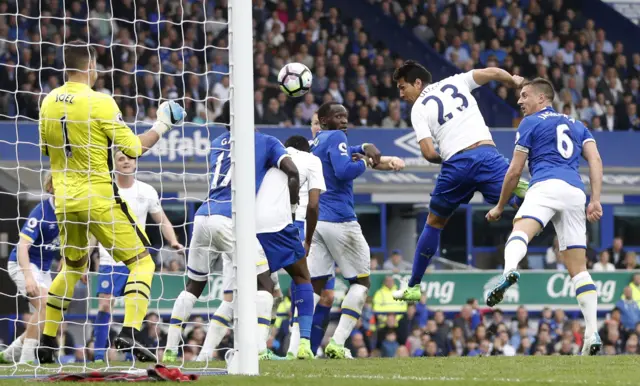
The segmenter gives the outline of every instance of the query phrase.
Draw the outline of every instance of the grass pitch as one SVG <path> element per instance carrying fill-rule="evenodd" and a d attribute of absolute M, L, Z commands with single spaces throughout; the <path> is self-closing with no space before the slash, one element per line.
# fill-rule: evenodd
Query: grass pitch
<path fill-rule="evenodd" d="M 428 384 L 433 385 L 531 385 L 623 385 L 636 386 L 640 384 L 640 356 L 603 356 L 593 357 L 538 356 L 534 357 L 436 358 L 370 359 L 332 361 L 326 360 L 262 362 L 260 366 L 261 375 L 257 377 L 245 377 L 225 375 L 201 377 L 194 385 L 285 386 L 376 386 Z M 1 378 L 0 385 L 18 385 L 34 381 L 26 378 L 11 379 Z M 18 368 L 17 375 L 35 374 L 33 368 Z M 1 374 L 5 375 L 13 373 L 15 369 L 2 369 Z M 78 371 L 77 369 L 65 367 L 65 371 Z"/>

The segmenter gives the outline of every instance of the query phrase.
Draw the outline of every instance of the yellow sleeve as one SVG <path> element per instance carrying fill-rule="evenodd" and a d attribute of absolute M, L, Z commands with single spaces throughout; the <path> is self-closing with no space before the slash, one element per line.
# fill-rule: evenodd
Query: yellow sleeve
<path fill-rule="evenodd" d="M 45 131 L 46 109 L 48 100 L 46 96 L 42 103 L 39 115 L 39 127 L 40 147 L 41 153 L 46 156 L 49 156 L 48 147 L 46 139 Z"/>
<path fill-rule="evenodd" d="M 116 147 L 131 158 L 136 158 L 142 155 L 142 146 L 139 137 L 127 126 L 123 120 L 122 115 L 113 97 L 103 94 L 99 94 L 103 96 L 96 106 L 94 106 L 101 129 Z"/>

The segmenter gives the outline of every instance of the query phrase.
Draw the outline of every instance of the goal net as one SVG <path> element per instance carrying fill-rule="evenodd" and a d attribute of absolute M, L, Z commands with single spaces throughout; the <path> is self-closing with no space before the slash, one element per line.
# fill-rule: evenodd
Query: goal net
<path fill-rule="evenodd" d="M 47 371 L 131 368 L 131 358 L 114 348 L 113 339 L 122 327 L 125 301 L 114 292 L 127 275 L 106 265 L 99 247 L 87 247 L 91 262 L 87 283 L 79 282 L 58 330 L 59 364 L 52 367 L 26 362 L 22 351 L 34 349 L 25 337 L 43 333 L 46 299 L 31 290 L 47 287 L 61 267 L 57 261 L 48 264 L 51 253 L 60 254 L 55 217 L 47 217 L 49 158 L 40 153 L 38 122 L 40 103 L 49 92 L 65 83 L 64 44 L 78 38 L 96 48 L 98 77 L 93 90 L 113 96 L 122 113 L 122 118 L 137 135 L 146 131 L 156 119 L 158 104 L 173 99 L 187 110 L 187 120 L 166 133 L 155 146 L 133 163 L 136 192 L 129 194 L 129 206 L 146 214 L 146 229 L 156 270 L 151 288 L 149 309 L 137 340 L 162 359 L 170 327 L 174 304 L 187 283 L 187 262 L 196 209 L 206 200 L 213 173 L 208 157 L 211 140 L 228 129 L 223 124 L 215 124 L 225 101 L 231 101 L 231 146 L 234 223 L 238 253 L 246 249 L 243 235 L 252 233 L 254 191 L 248 195 L 242 191 L 253 185 L 253 158 L 242 153 L 242 144 L 249 135 L 253 144 L 253 114 L 239 113 L 234 99 L 242 98 L 249 107 L 253 98 L 251 24 L 251 0 L 64 0 L 58 1 L 12 0 L 0 3 L 0 179 L 0 221 L 1 282 L 0 287 L 0 374 L 24 371 L 39 374 Z M 207 362 L 197 362 L 212 316 L 223 298 L 222 261 L 218 261 L 209 273 L 207 286 L 195 305 L 191 317 L 183 322 L 177 362 L 170 363 L 192 369 L 226 369 L 232 355 L 252 357 L 233 372 L 257 373 L 255 350 L 247 341 L 254 335 L 241 331 L 255 331 L 255 306 L 250 310 L 255 288 L 238 279 L 239 293 L 235 293 L 235 322 Z M 127 173 L 117 159 L 117 149 L 111 148 L 115 182 Z M 238 278 L 251 274 L 251 269 L 232 264 Z M 106 350 L 96 348 L 96 342 L 106 339 Z M 151 193 L 141 193 L 143 184 L 152 186 Z M 94 361 L 101 351 L 104 362 Z M 245 127 L 246 135 L 238 127 Z"/>

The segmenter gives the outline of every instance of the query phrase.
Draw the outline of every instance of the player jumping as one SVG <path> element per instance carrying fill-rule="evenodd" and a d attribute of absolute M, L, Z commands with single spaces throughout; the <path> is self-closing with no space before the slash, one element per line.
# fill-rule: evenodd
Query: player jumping
<path fill-rule="evenodd" d="M 322 105 L 317 112 L 322 129 L 314 140 L 312 151 L 321 161 L 327 190 L 320 198 L 320 213 L 316 231 L 312 236 L 312 242 L 308 262 L 313 284 L 314 292 L 319 295 L 323 289 L 327 280 L 335 275 L 335 263 L 339 266 L 345 279 L 351 284 L 342 304 L 342 314 L 336 330 L 324 353 L 330 358 L 343 358 L 351 356 L 343 345 L 358 321 L 365 302 L 370 282 L 370 251 L 359 224 L 354 210 L 353 181 L 363 174 L 369 164 L 381 170 L 399 170 L 404 167 L 404 163 L 396 157 L 382 157 L 376 147 L 370 144 L 348 147 L 346 133 L 348 118 L 348 113 L 344 106 L 335 102 L 329 102 Z M 315 302 L 320 297 L 316 295 Z"/>
<path fill-rule="evenodd" d="M 413 61 L 407 61 L 393 73 L 401 98 L 413 104 L 411 115 L 411 121 L 424 158 L 433 164 L 443 164 L 431 197 L 427 222 L 417 242 L 411 279 L 392 295 L 396 300 L 419 301 L 421 296 L 420 284 L 432 257 L 437 251 L 441 232 L 449 218 L 460 205 L 468 203 L 476 191 L 480 191 L 486 201 L 493 204 L 499 201 L 501 184 L 509 166 L 507 159 L 498 152 L 471 90 L 493 81 L 497 81 L 509 86 L 514 86 L 522 79 L 498 68 L 490 68 L 475 70 L 453 76 L 433 84 L 431 74 L 421 65 Z M 518 181 L 517 186 L 509 202 L 516 207 L 526 192 L 527 182 Z M 439 153 L 435 150 L 434 144 L 439 145 Z"/>
<path fill-rule="evenodd" d="M 139 228 L 145 229 L 148 213 L 156 224 L 160 224 L 160 228 L 170 247 L 183 254 L 184 247 L 178 241 L 173 226 L 162 209 L 158 193 L 154 187 L 135 178 L 136 160 L 129 157 L 121 151 L 117 151 L 115 155 L 116 183 L 120 197 L 126 202 L 132 214 L 134 214 Z M 123 295 L 129 273 L 128 267 L 121 262 L 116 262 L 112 256 L 113 252 L 105 249 L 101 244 L 98 249 L 100 258 L 97 293 L 99 309 L 93 326 L 94 346 L 94 360 L 97 362 L 105 360 L 106 350 L 108 346 L 109 328 L 111 321 L 111 311 L 115 298 Z"/>
<path fill-rule="evenodd" d="M 507 241 L 504 252 L 505 260 L 503 279 L 489 294 L 486 303 L 492 307 L 500 302 L 508 288 L 517 282 L 520 276 L 517 270 L 518 263 L 526 256 L 529 241 L 551 221 L 556 231 L 560 250 L 574 286 L 577 299 L 585 319 L 585 336 L 582 355 L 596 355 L 603 344 L 597 331 L 597 289 L 586 267 L 586 220 L 596 223 L 602 216 L 600 198 L 603 175 L 602 162 L 594 138 L 584 124 L 554 110 L 551 105 L 555 95 L 552 84 L 547 79 L 537 78 L 524 84 L 518 102 L 525 116 L 517 131 L 515 150 L 508 171 L 505 176 L 499 201 L 485 216 L 490 221 L 498 221 L 517 183 L 528 159 L 532 178 L 526 199 L 515 216 L 513 230 Z M 585 213 L 586 197 L 582 180 L 579 171 L 579 156 L 587 160 L 590 171 L 591 198 Z"/>
<path fill-rule="evenodd" d="M 298 230 L 300 242 L 304 245 L 305 251 L 309 252 L 319 215 L 319 202 L 321 193 L 326 191 L 321 162 L 318 157 L 310 153 L 309 141 L 304 136 L 292 136 L 284 143 L 287 150 L 299 171 L 300 185 L 299 197 L 300 202 L 295 212 L 295 220 L 294 224 Z M 287 359 L 297 358 L 301 336 L 297 316 L 294 309 L 293 314 L 293 322 L 287 355 Z M 315 354 L 324 334 L 322 325 L 318 326 L 317 309 L 313 315 L 311 332 L 309 338 L 311 345 L 311 352 Z M 314 303 L 318 303 L 317 295 L 313 293 Z M 321 315 L 319 322 L 323 324 L 325 315 Z M 295 307 L 295 296 L 292 300 L 292 307 Z M 318 336 L 318 327 L 322 336 Z"/>
<path fill-rule="evenodd" d="M 24 333 L 13 341 L 9 347 L 0 353 L 0 363 L 33 363 L 35 359 L 35 351 L 38 345 L 40 336 L 39 322 L 45 319 L 47 292 L 52 282 L 49 270 L 53 260 L 59 259 L 59 230 L 54 210 L 54 197 L 50 196 L 37 205 L 30 213 L 28 218 L 21 230 L 19 242 L 9 256 L 7 267 L 9 275 L 15 284 L 20 294 L 28 297 L 31 315 Z M 44 186 L 46 192 L 53 195 L 52 179 L 50 173 L 45 177 Z"/>
<path fill-rule="evenodd" d="M 54 189 L 56 193 L 55 212 L 60 228 L 60 242 L 64 265 L 49 288 L 42 344 L 38 352 L 40 363 L 54 362 L 57 345 L 56 336 L 60 322 L 73 297 L 74 287 L 88 267 L 89 234 L 93 235 L 106 248 L 113 251 L 114 260 L 125 263 L 130 272 L 124 292 L 125 312 L 123 328 L 115 341 L 116 348 L 129 350 L 141 361 L 156 361 L 155 355 L 136 341 L 134 335 L 140 328 L 147 312 L 155 265 L 146 248 L 149 244 L 146 234 L 137 225 L 127 204 L 120 198 L 117 185 L 113 184 L 111 169 L 112 144 L 131 158 L 137 158 L 153 146 L 172 125 L 181 123 L 186 114 L 184 109 L 174 102 L 163 102 L 158 109 L 158 119 L 149 131 L 136 136 L 124 122 L 120 111 L 112 96 L 91 90 L 97 78 L 95 49 L 86 43 L 76 40 L 64 45 L 64 58 L 67 80 L 64 85 L 51 91 L 44 99 L 40 111 L 40 124 L 41 152 L 50 158 Z"/>

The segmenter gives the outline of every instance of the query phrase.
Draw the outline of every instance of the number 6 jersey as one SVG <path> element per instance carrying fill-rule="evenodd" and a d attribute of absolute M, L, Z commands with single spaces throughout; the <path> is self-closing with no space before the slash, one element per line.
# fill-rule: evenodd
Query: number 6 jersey
<path fill-rule="evenodd" d="M 445 161 L 458 152 L 478 142 L 485 140 L 492 140 L 491 134 L 484 120 L 477 103 L 470 91 L 480 86 L 473 80 L 472 71 L 464 73 L 449 77 L 439 82 L 429 85 L 424 88 L 414 104 L 411 113 L 411 122 L 416 134 L 418 143 L 424 138 L 432 138 L 438 146 L 441 157 Z"/>
<path fill-rule="evenodd" d="M 563 114 L 558 113 L 551 107 L 547 107 L 540 111 L 525 117 L 519 126 L 516 136 L 516 145 L 515 149 L 528 154 L 529 167 L 532 178 L 530 182 L 530 186 L 542 181 L 552 179 L 562 180 L 575 187 L 584 190 L 584 184 L 579 173 L 579 159 L 582 154 L 582 147 L 586 142 L 595 141 L 592 135 L 583 123 Z"/>

